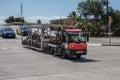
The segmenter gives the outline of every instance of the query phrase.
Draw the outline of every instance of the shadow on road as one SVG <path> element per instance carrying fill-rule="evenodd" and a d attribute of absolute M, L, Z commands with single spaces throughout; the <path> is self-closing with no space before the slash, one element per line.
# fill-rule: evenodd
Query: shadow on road
<path fill-rule="evenodd" d="M 87 59 L 89 58 L 82 57 L 79 59 L 74 58 L 76 57 L 71 57 L 66 60 L 69 60 L 75 63 L 83 63 L 96 62 L 101 62 L 101 60 Z"/>

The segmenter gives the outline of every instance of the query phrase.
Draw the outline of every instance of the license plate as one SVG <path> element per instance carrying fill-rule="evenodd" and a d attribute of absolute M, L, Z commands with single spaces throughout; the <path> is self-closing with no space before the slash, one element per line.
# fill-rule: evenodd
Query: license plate
<path fill-rule="evenodd" d="M 7 36 L 11 36 L 13 35 L 9 35 Z"/>
<path fill-rule="evenodd" d="M 76 53 L 83 53 L 83 51 L 76 51 Z"/>

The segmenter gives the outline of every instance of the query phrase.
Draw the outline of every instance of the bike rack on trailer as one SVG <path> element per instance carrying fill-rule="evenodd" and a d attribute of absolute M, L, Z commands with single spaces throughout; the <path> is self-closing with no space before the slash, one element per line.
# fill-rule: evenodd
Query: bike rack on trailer
<path fill-rule="evenodd" d="M 65 25 L 51 24 L 41 24 L 39 25 L 32 25 L 28 26 L 30 31 L 29 31 L 27 36 L 23 36 L 23 34 L 21 38 L 21 42 L 24 48 L 25 47 L 26 47 L 38 50 L 42 51 L 47 47 L 49 46 L 48 41 L 49 43 L 49 39 L 53 37 L 50 37 L 54 35 L 51 33 L 55 33 L 57 32 L 52 32 L 51 28 L 57 28 L 55 29 L 61 28 L 62 30 L 63 26 L 67 26 Z M 40 34 L 41 34 L 39 38 L 40 40 L 37 45 L 39 46 L 35 47 L 37 46 L 34 46 L 32 37 L 33 33 L 33 32 L 36 28 L 36 31 Z M 44 29 L 44 33 L 43 31 Z M 26 43 L 25 41 L 26 39 Z M 45 35 L 46 34 L 48 35 Z"/>
<path fill-rule="evenodd" d="M 23 36 L 23 34 L 21 38 L 21 42 L 24 48 L 25 47 L 26 47 L 38 50 L 43 51 L 46 46 L 47 48 L 47 44 L 49 40 L 49 35 L 47 35 L 45 34 L 50 32 L 50 29 L 48 25 L 30 25 L 32 26 L 28 26 L 30 31 L 29 31 L 27 36 Z M 37 32 L 39 36 L 38 39 L 39 41 L 35 44 L 38 46 L 34 46 L 35 43 L 32 42 L 34 41 L 32 35 L 33 37 L 33 32 Z M 43 32 L 44 29 L 45 32 Z"/>

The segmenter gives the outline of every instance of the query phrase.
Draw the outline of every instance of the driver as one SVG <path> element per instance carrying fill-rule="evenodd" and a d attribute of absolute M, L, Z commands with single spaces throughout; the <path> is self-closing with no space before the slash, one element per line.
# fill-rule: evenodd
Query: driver
<path fill-rule="evenodd" d="M 58 34 L 60 33 L 56 33 L 56 41 L 58 45 L 61 44 L 62 40 L 60 35 Z"/>

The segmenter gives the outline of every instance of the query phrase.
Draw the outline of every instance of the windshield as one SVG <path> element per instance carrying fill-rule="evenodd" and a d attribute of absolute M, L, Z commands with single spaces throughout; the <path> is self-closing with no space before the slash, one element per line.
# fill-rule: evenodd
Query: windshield
<path fill-rule="evenodd" d="M 28 31 L 30 29 L 27 27 L 21 27 L 23 31 L 24 30 Z"/>
<path fill-rule="evenodd" d="M 72 42 L 79 42 L 77 43 L 81 42 L 85 42 L 85 38 L 83 32 L 68 32 L 69 41 Z"/>
<path fill-rule="evenodd" d="M 4 31 L 14 31 L 10 28 L 4 28 Z"/>

